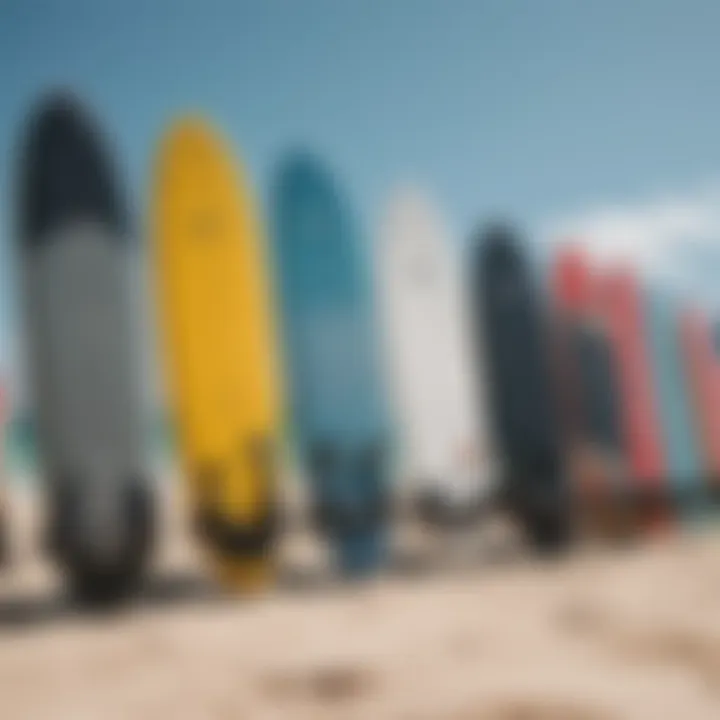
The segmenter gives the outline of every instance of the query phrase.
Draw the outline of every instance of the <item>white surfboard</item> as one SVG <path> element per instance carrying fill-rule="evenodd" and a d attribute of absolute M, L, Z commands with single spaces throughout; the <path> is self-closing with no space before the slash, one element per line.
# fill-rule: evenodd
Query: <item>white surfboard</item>
<path fill-rule="evenodd" d="M 464 514 L 488 499 L 494 483 L 494 462 L 486 409 L 483 369 L 477 367 L 458 247 L 453 244 L 434 208 L 423 195 L 413 189 L 403 189 L 394 195 L 382 224 L 375 253 L 379 296 L 385 334 L 384 342 L 398 437 L 397 467 L 403 488 L 414 496 L 435 498 L 451 514 Z"/>

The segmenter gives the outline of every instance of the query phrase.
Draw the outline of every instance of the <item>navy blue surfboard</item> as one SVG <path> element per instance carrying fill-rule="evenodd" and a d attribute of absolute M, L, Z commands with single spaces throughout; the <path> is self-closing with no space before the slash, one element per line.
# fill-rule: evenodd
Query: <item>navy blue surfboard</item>
<path fill-rule="evenodd" d="M 277 273 L 292 428 L 303 469 L 312 486 L 317 525 L 336 551 L 339 567 L 347 574 L 364 574 L 383 562 L 389 504 L 386 407 L 382 384 L 369 256 L 357 223 L 335 179 L 312 155 L 302 153 L 289 156 L 279 170 L 273 196 L 273 246 Z"/>
<path fill-rule="evenodd" d="M 494 225 L 479 235 L 473 250 L 473 307 L 479 348 L 484 348 L 495 438 L 501 460 L 502 494 L 511 511 L 517 516 L 538 548 L 553 549 L 566 544 L 570 537 L 569 496 L 562 465 L 559 414 L 555 405 L 549 343 L 549 323 L 541 294 L 536 287 L 523 249 L 512 230 L 504 226 Z"/>
<path fill-rule="evenodd" d="M 573 346 L 578 362 L 580 401 L 585 409 L 585 429 L 590 439 L 608 453 L 618 458 L 622 458 L 624 450 L 622 439 L 618 392 L 609 340 L 603 330 L 590 324 L 576 329 L 573 339 Z"/>

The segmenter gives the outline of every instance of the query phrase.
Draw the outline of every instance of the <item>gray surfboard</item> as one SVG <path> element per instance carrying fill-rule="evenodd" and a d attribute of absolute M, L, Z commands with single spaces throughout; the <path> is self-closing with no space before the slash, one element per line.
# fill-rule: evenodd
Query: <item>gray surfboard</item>
<path fill-rule="evenodd" d="M 138 341 L 134 326 L 132 268 L 135 255 L 126 208 L 101 136 L 80 105 L 69 95 L 54 95 L 41 105 L 30 119 L 21 167 L 18 231 L 24 295 L 26 356 L 29 365 L 30 389 L 38 430 L 41 472 L 49 494 L 49 546 L 66 570 L 74 590 L 86 600 L 118 598 L 136 584 L 151 545 L 152 503 L 143 461 Z"/>

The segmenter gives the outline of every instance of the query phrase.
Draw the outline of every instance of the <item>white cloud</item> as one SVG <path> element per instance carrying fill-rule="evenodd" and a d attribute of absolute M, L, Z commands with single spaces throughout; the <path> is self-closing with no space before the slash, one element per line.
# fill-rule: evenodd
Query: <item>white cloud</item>
<path fill-rule="evenodd" d="M 601 266 L 618 262 L 631 264 L 639 273 L 650 281 L 667 286 L 701 305 L 716 309 L 720 308 L 720 189 L 720 183 L 713 183 L 689 192 L 662 195 L 635 202 L 608 204 L 569 215 L 547 223 L 541 235 L 551 248 L 570 240 L 586 248 L 595 262 Z"/>

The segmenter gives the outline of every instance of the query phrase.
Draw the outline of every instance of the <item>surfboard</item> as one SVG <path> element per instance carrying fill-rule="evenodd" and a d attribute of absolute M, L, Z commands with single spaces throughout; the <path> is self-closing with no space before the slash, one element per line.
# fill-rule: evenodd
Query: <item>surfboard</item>
<path fill-rule="evenodd" d="M 656 530 L 666 528 L 668 519 L 666 469 L 657 400 L 650 357 L 641 286 L 630 270 L 623 268 L 609 268 L 599 276 L 599 303 L 608 331 L 616 366 L 628 476 L 625 494 L 632 507 L 637 522 L 642 529 Z"/>
<path fill-rule="evenodd" d="M 47 544 L 67 571 L 71 587 L 81 600 L 112 601 L 128 593 L 137 584 L 150 549 L 153 532 L 153 503 L 142 451 L 142 411 L 139 376 L 139 344 L 133 322 L 133 265 L 138 261 L 130 215 L 110 153 L 95 121 L 72 95 L 57 93 L 41 102 L 29 119 L 21 160 L 19 184 L 18 234 L 29 381 L 39 435 L 39 462 L 49 495 L 50 518 Z"/>
<path fill-rule="evenodd" d="M 7 491 L 7 481 L 5 463 L 5 448 L 7 428 L 7 394 L 5 388 L 5 383 L 0 380 L 0 567 L 6 565 L 9 559 L 10 553 L 9 522 L 9 513 Z"/>
<path fill-rule="evenodd" d="M 667 475 L 674 504 L 682 509 L 696 506 L 702 499 L 704 484 L 704 475 L 695 432 L 690 399 L 691 386 L 683 365 L 684 361 L 680 338 L 679 312 L 671 297 L 661 289 L 648 289 L 646 296 L 646 316 L 648 320 L 650 347 L 660 413 L 662 435 L 667 463 Z"/>
<path fill-rule="evenodd" d="M 474 249 L 473 268 L 473 290 L 478 354 L 485 352 L 490 401 L 503 476 L 501 491 L 510 509 L 525 526 L 532 541 L 539 549 L 553 549 L 566 544 L 570 537 L 570 514 L 569 495 L 562 461 L 558 412 L 555 402 L 551 367 L 549 323 L 542 297 L 535 284 L 525 252 L 513 229 L 495 224 L 479 235 Z"/>
<path fill-rule="evenodd" d="M 616 368 L 607 333 L 603 324 L 596 316 L 591 315 L 590 322 L 581 328 L 577 342 L 580 373 L 580 384 L 583 391 L 583 400 L 589 437 L 601 450 L 607 470 L 606 480 L 615 487 L 626 476 L 624 446 L 621 429 L 621 417 Z"/>
<path fill-rule="evenodd" d="M 349 201 L 336 179 L 314 155 L 301 151 L 289 154 L 279 167 L 272 197 L 273 243 L 281 310 L 287 379 L 290 388 L 292 429 L 299 461 L 311 486 L 317 528 L 331 543 L 339 569 L 349 575 L 366 575 L 381 564 L 385 555 L 389 505 L 388 463 L 389 426 L 382 373 L 369 251 Z"/>
<path fill-rule="evenodd" d="M 404 189 L 397 192 L 390 204 L 378 234 L 375 253 L 387 365 L 398 443 L 398 474 L 410 494 L 415 497 L 422 518 L 436 525 L 463 525 L 473 521 L 489 499 L 493 484 L 494 467 L 484 391 L 484 369 L 472 366 L 467 300 L 461 274 L 459 248 L 454 247 L 435 209 L 418 190 Z"/>
<path fill-rule="evenodd" d="M 713 388 L 717 398 L 715 408 L 716 413 L 720 413 L 720 323 L 715 319 L 711 319 L 709 328 L 711 344 Z M 708 485 L 709 499 L 715 509 L 720 505 L 720 476 L 710 477 Z"/>
<path fill-rule="evenodd" d="M 705 492 L 717 485 L 720 474 L 720 395 L 717 379 L 714 353 L 709 321 L 700 311 L 693 309 L 685 309 L 680 316 L 680 340 L 682 344 L 685 374 L 688 385 L 692 420 L 699 451 Z"/>
<path fill-rule="evenodd" d="M 586 487 L 589 493 L 596 491 L 598 485 L 604 484 L 603 478 L 598 476 L 597 462 L 590 434 L 582 378 L 581 346 L 587 343 L 586 332 L 590 275 L 586 259 L 576 246 L 564 246 L 558 250 L 553 260 L 551 275 L 551 296 L 555 329 L 554 337 L 559 380 L 557 385 L 559 393 L 564 443 L 569 471 L 573 485 L 573 494 L 579 496 Z"/>
<path fill-rule="evenodd" d="M 197 529 L 221 583 L 231 589 L 246 590 L 263 588 L 273 575 L 273 542 L 277 534 L 277 470 L 281 396 L 269 274 L 264 237 L 246 173 L 233 160 L 226 141 L 201 118 L 183 118 L 174 123 L 163 136 L 156 159 L 153 216 L 153 242 L 155 273 L 169 400 L 174 414 L 183 471 L 188 483 Z"/>
<path fill-rule="evenodd" d="M 566 245 L 558 250 L 554 258 L 551 280 L 555 326 L 555 353 L 558 376 L 557 386 L 563 422 L 563 438 L 578 527 L 592 535 L 625 535 L 627 531 L 625 515 L 616 495 L 622 474 L 622 448 L 619 432 L 619 418 L 615 377 L 605 329 L 597 315 L 594 302 L 594 278 L 587 255 L 576 245 Z"/>

